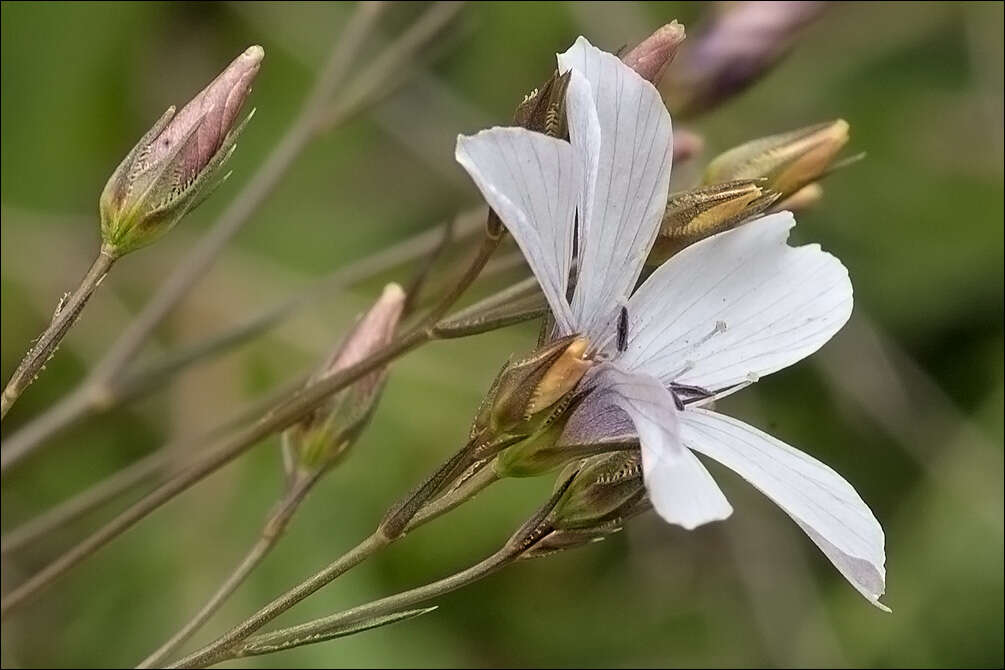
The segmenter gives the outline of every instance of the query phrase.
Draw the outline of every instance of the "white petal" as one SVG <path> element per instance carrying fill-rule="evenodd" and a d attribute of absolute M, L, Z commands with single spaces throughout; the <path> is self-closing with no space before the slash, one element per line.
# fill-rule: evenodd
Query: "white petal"
<path fill-rule="evenodd" d="M 671 395 L 658 381 L 645 375 L 626 373 L 610 365 L 603 365 L 590 381 L 596 384 L 596 392 L 604 394 L 604 399 L 620 407 L 629 415 L 637 430 L 641 444 L 643 473 L 650 500 L 658 514 L 670 523 L 679 525 L 689 530 L 706 523 L 727 518 L 732 512 L 732 508 L 708 472 L 695 456 L 681 445 L 678 430 L 678 413 Z"/>
<path fill-rule="evenodd" d="M 675 382 L 700 386 L 713 391 L 750 381 L 788 366 L 815 352 L 845 324 L 852 310 L 852 289 L 846 269 L 838 260 L 815 245 L 791 247 L 786 244 L 789 229 L 796 223 L 790 212 L 780 212 L 703 240 L 681 251 L 653 273 L 630 300 L 628 350 L 618 359 L 621 366 L 656 376 L 666 383 Z"/>
<path fill-rule="evenodd" d="M 581 180 L 581 165 L 572 146 L 567 142 L 521 128 L 493 128 L 469 137 L 459 135 L 455 153 L 457 161 L 466 169 L 490 206 L 499 216 L 522 250 L 548 301 L 562 335 L 572 333 L 571 311 L 566 296 L 571 259 L 575 208 Z"/>
<path fill-rule="evenodd" d="M 672 136 L 670 116 L 656 89 L 613 55 L 599 50 L 581 36 L 568 51 L 558 56 L 559 68 L 563 73 L 571 69 L 589 83 L 596 117 L 584 108 L 582 94 L 586 89 L 574 73 L 567 98 L 570 139 L 589 161 L 587 187 L 581 207 L 579 243 L 580 264 L 572 311 L 580 330 L 596 344 L 612 331 L 613 320 L 634 287 L 657 233 L 667 200 L 672 154 Z M 599 124 L 599 139 L 593 123 Z"/>
<path fill-rule="evenodd" d="M 885 555 L 883 530 L 871 511 L 851 485 L 829 467 L 806 454 L 742 422 L 711 411 L 688 408 L 680 418 L 681 439 L 685 446 L 713 458 L 736 472 L 770 498 L 790 516 L 820 548 L 848 581 L 874 605 L 886 609 L 878 600 L 885 590 Z"/>

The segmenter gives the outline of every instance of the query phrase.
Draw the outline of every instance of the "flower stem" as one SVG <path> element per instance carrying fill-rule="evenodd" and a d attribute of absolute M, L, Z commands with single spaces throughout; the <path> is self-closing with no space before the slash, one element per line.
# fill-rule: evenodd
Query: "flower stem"
<path fill-rule="evenodd" d="M 330 564 L 320 572 L 277 598 L 261 609 L 254 615 L 206 647 L 178 662 L 182 666 L 187 667 L 205 661 L 208 665 L 221 660 L 218 655 L 235 646 L 266 624 L 370 556 L 404 536 L 404 532 L 415 528 L 436 518 L 466 501 L 495 481 L 497 477 L 491 467 L 483 467 L 459 486 L 408 517 L 406 529 L 391 536 L 384 531 L 384 524 L 362 543 Z M 437 472 L 453 471 L 458 456 L 454 455 Z M 386 613 L 384 610 L 364 613 L 371 616 L 376 616 Z M 332 624 L 351 623 L 356 619 L 345 620 L 337 619 Z M 368 549 L 361 555 L 359 549 L 365 544 Z M 409 500 L 416 500 L 420 497 L 413 493 Z M 462 449 L 458 454 L 467 456 L 467 451 Z M 428 481 L 435 480 L 438 474 L 434 473 Z M 314 632 L 321 636 L 320 630 Z M 456 588 L 464 584 L 458 583 Z"/>
<path fill-rule="evenodd" d="M 212 451 L 177 476 L 162 485 L 14 589 L 0 601 L 0 616 L 4 616 L 52 583 L 68 571 L 162 505 L 233 460 L 265 438 L 291 425 L 314 409 L 333 393 L 344 388 L 358 379 L 436 337 L 436 323 L 477 277 L 500 242 L 501 236 L 486 234 L 474 259 L 452 288 L 418 324 L 383 348 L 358 363 L 300 389 L 278 403 L 255 423 L 225 439 Z"/>
<path fill-rule="evenodd" d="M 205 667 L 224 660 L 269 653 L 325 639 L 328 631 L 361 621 L 400 611 L 411 606 L 445 594 L 484 578 L 513 562 L 516 557 L 513 548 L 505 547 L 477 564 L 443 579 L 332 615 L 295 626 L 253 637 L 235 648 L 220 655 L 194 656 L 186 659 L 176 667 Z"/>
<path fill-rule="evenodd" d="M 59 304 L 49 325 L 25 354 L 0 396 L 0 418 L 4 417 L 23 392 L 36 378 L 58 348 L 62 340 L 79 317 L 91 296 L 110 270 L 116 259 L 115 255 L 103 246 L 94 261 L 76 289 Z M 2 466 L 5 470 L 8 464 L 20 458 L 25 453 L 10 449 L 5 449 L 2 454 Z"/>
<path fill-rule="evenodd" d="M 221 658 L 217 656 L 249 636 L 267 623 L 381 549 L 389 542 L 380 532 L 374 532 L 351 550 L 293 589 L 283 594 L 261 609 L 254 615 L 206 647 L 192 655 L 188 656 L 169 667 L 198 667 L 202 658 L 214 663 Z"/>
<path fill-rule="evenodd" d="M 150 479 L 162 479 L 176 474 L 184 469 L 184 458 L 193 451 L 192 446 L 206 443 L 223 436 L 259 416 L 267 409 L 305 383 L 306 377 L 301 375 L 285 383 L 268 393 L 241 407 L 223 421 L 203 433 L 195 439 L 179 443 L 167 443 L 138 460 L 115 472 L 63 502 L 16 527 L 4 535 L 0 541 L 0 552 L 5 556 L 73 522 L 93 510 Z"/>
<path fill-rule="evenodd" d="M 137 666 L 139 668 L 149 668 L 161 666 L 165 659 L 200 629 L 236 590 L 276 545 L 294 514 L 324 472 L 322 468 L 295 480 L 267 518 L 259 538 L 245 557 L 194 617 L 190 620 L 173 636 Z"/>
<path fill-rule="evenodd" d="M 551 529 L 549 515 L 571 482 L 570 477 L 536 513 L 513 534 L 500 550 L 472 567 L 446 578 L 327 617 L 253 638 L 243 645 L 239 644 L 266 623 L 321 587 L 307 591 L 308 585 L 315 586 L 318 576 L 329 573 L 334 565 L 341 564 L 349 554 L 358 557 L 358 547 L 372 542 L 381 544 L 371 547 L 375 551 L 392 542 L 378 530 L 360 545 L 313 577 L 275 600 L 243 623 L 212 643 L 176 662 L 171 668 L 206 667 L 221 661 L 248 655 L 257 655 L 330 638 L 330 632 L 346 625 L 398 611 L 469 584 L 488 575 L 515 560 L 542 539 Z M 301 596 L 294 601 L 293 594 Z"/>
<path fill-rule="evenodd" d="M 34 450 L 38 444 L 71 427 L 87 417 L 110 411 L 163 387 L 166 380 L 194 365 L 227 352 L 268 331 L 299 311 L 325 297 L 332 296 L 332 291 L 361 282 L 428 253 L 437 243 L 442 234 L 439 229 L 430 229 L 371 255 L 353 262 L 314 282 L 297 295 L 290 297 L 235 326 L 174 353 L 166 354 L 142 366 L 128 369 L 114 378 L 100 384 L 86 383 L 5 439 L 4 448 L 14 451 Z M 458 234 L 467 237 L 485 222 L 462 213 Z"/>
<path fill-rule="evenodd" d="M 184 260 L 115 342 L 102 360 L 93 369 L 83 384 L 103 396 L 102 391 L 118 378 L 137 355 L 157 327 L 209 269 L 229 242 L 240 230 L 278 184 L 289 168 L 314 136 L 318 119 L 326 112 L 332 96 L 348 72 L 353 59 L 366 42 L 385 6 L 379 2 L 360 2 L 334 47 L 327 63 L 293 123 L 238 196 L 233 200 L 200 243 L 186 255 Z M 9 467 L 39 447 L 43 443 L 37 439 L 16 451 L 9 448 L 3 450 L 1 470 L 6 472 Z M 8 391 L 3 394 L 3 415 L 22 388 L 8 401 Z"/>

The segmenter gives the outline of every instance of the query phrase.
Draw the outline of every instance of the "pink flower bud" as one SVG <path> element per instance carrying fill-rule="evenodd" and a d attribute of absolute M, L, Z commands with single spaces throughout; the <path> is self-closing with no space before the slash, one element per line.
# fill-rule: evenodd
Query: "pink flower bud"
<path fill-rule="evenodd" d="M 327 402 L 284 433 L 284 448 L 289 450 L 289 461 L 300 469 L 309 471 L 329 465 L 343 455 L 366 425 L 377 404 L 387 376 L 387 367 L 383 366 L 362 377 L 345 389 L 338 392 Z M 311 383 L 327 378 L 362 361 L 389 344 L 393 339 L 406 302 L 406 295 L 399 285 L 391 283 L 386 286 L 381 296 L 366 314 L 359 320 L 312 377 Z"/>
<path fill-rule="evenodd" d="M 120 164 L 107 183 L 99 201 L 103 242 L 108 253 L 121 255 L 151 243 L 169 230 L 188 212 L 201 203 L 220 182 L 208 183 L 231 154 L 243 124 L 235 128 L 235 122 L 265 55 L 261 46 L 252 46 L 231 63 L 226 69 L 178 113 L 171 107 L 143 137 Z"/>
<path fill-rule="evenodd" d="M 673 60 L 680 46 L 685 41 L 685 27 L 675 20 L 663 26 L 622 57 L 622 61 L 634 70 L 641 76 L 655 85 L 659 83 L 667 67 Z"/>

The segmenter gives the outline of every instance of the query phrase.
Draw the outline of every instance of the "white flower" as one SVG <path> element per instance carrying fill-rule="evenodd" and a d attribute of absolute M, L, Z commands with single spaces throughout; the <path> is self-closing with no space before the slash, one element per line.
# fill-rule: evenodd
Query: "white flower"
<path fill-rule="evenodd" d="M 672 147 L 671 119 L 656 89 L 612 55 L 598 50 L 582 37 L 558 59 L 560 72 L 572 71 L 566 99 L 570 143 L 520 128 L 493 128 L 458 140 L 456 156 L 521 247 L 546 296 L 556 321 L 556 336 L 576 333 L 588 337 L 595 366 L 579 386 L 591 392 L 570 418 L 563 440 L 596 439 L 632 432 L 639 435 L 646 489 L 656 511 L 667 521 L 689 529 L 730 516 L 732 508 L 694 451 L 725 464 L 772 499 L 802 528 L 857 590 L 876 605 L 885 588 L 884 534 L 876 518 L 849 483 L 824 464 L 746 424 L 690 403 L 679 409 L 686 388 L 696 387 L 724 395 L 796 362 L 816 351 L 844 325 L 852 309 L 852 288 L 843 264 L 814 245 L 791 247 L 785 242 L 795 219 L 787 212 L 767 216 L 694 244 L 673 257 L 633 291 L 656 235 L 668 194 Z M 577 219 L 578 275 L 571 301 L 567 297 Z M 627 338 L 619 337 L 620 320 L 626 312 Z"/>

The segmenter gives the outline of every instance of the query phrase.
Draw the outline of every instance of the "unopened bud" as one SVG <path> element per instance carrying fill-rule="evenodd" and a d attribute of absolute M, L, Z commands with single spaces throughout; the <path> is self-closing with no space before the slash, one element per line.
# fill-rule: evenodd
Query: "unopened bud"
<path fill-rule="evenodd" d="M 684 41 L 686 36 L 684 26 L 675 20 L 660 28 L 623 56 L 622 61 L 638 73 L 641 77 L 654 84 L 658 84 L 668 66 L 673 60 L 680 46 Z"/>
<path fill-rule="evenodd" d="M 696 133 L 683 128 L 675 128 L 673 139 L 673 164 L 676 165 L 682 162 L 690 159 L 701 153 L 704 148 L 704 138 Z"/>
<path fill-rule="evenodd" d="M 574 549 L 605 540 L 623 530 L 625 523 L 632 518 L 651 509 L 652 505 L 647 496 L 627 506 L 619 517 L 604 521 L 590 527 L 553 530 L 528 551 L 521 555 L 521 559 L 527 559 L 548 556 L 565 550 Z"/>
<path fill-rule="evenodd" d="M 658 235 L 647 262 L 651 265 L 658 265 L 688 245 L 711 235 L 731 228 L 764 212 L 779 198 L 778 194 L 766 188 L 764 179 L 744 179 L 701 187 L 670 195 Z"/>
<path fill-rule="evenodd" d="M 670 72 L 666 88 L 667 99 L 673 101 L 674 113 L 679 116 L 694 114 L 711 108 L 744 90 L 767 72 L 787 54 L 800 30 L 819 16 L 827 2 L 725 2 L 726 9 L 688 41 Z"/>
<path fill-rule="evenodd" d="M 646 495 L 645 486 L 643 482 L 640 451 L 635 450 L 613 452 L 592 457 L 567 468 L 578 467 L 579 471 L 551 514 L 550 521 L 556 530 L 566 530 L 592 528 L 620 518 Z"/>
<path fill-rule="evenodd" d="M 130 152 L 109 179 L 100 198 L 99 204 L 103 242 L 108 252 L 119 256 L 151 243 L 167 232 L 188 212 L 202 202 L 223 179 L 213 180 L 235 147 L 235 140 L 244 124 L 235 128 L 237 116 L 250 90 L 265 53 L 259 45 L 248 49 L 179 112 L 171 107 Z"/>
<path fill-rule="evenodd" d="M 715 158 L 707 167 L 703 179 L 704 184 L 713 184 L 740 179 L 766 179 L 765 186 L 778 193 L 784 198 L 794 194 L 803 187 L 817 180 L 829 170 L 836 156 L 849 140 L 849 125 L 845 120 L 839 119 L 796 130 L 754 140 L 734 148 Z"/>
<path fill-rule="evenodd" d="M 588 345 L 587 339 L 574 334 L 556 340 L 540 348 L 525 358 L 510 361 L 498 375 L 471 432 L 485 432 L 491 435 L 498 435 L 511 432 L 515 429 L 525 430 L 524 436 L 531 434 L 536 426 L 533 419 L 566 397 L 576 386 L 593 363 L 584 358 Z"/>
<path fill-rule="evenodd" d="M 293 459 L 299 467 L 310 470 L 326 466 L 344 454 L 365 426 L 377 405 L 387 374 L 387 367 L 379 367 L 339 392 L 304 419 L 290 427 L 284 434 L 284 444 L 291 450 Z M 372 308 L 359 320 L 308 383 L 316 383 L 362 361 L 391 342 L 404 307 L 406 295 L 397 284 L 389 284 Z"/>

